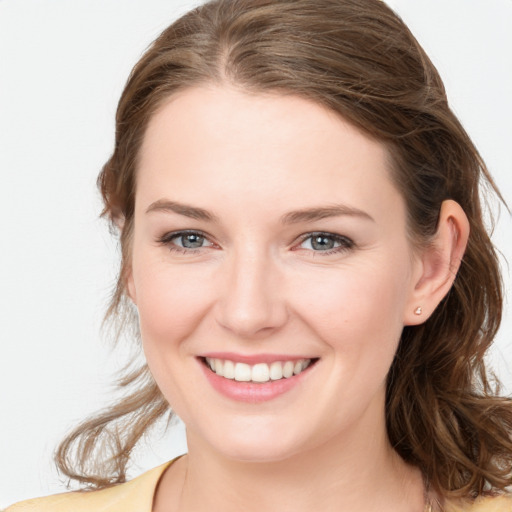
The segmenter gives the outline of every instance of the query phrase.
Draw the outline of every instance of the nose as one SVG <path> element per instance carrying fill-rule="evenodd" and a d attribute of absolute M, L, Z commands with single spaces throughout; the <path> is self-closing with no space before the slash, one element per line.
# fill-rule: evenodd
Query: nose
<path fill-rule="evenodd" d="M 217 305 L 217 321 L 222 327 L 238 337 L 248 339 L 265 337 L 276 331 L 286 323 L 288 314 L 284 296 L 283 279 L 276 264 L 269 255 L 249 253 L 245 252 L 227 259 L 223 270 L 221 292 Z"/>

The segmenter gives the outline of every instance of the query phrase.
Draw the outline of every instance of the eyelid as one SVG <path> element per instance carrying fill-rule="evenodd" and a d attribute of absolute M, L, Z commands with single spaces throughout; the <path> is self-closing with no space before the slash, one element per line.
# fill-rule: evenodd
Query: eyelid
<path fill-rule="evenodd" d="M 354 243 L 348 236 L 344 235 L 340 235 L 340 234 L 327 231 L 314 231 L 303 234 L 298 238 L 302 241 L 303 241 L 311 237 L 316 236 L 323 236 L 332 238 L 352 243 L 353 244 Z"/>
<path fill-rule="evenodd" d="M 216 245 L 208 234 L 200 230 L 194 229 L 185 229 L 166 233 L 161 236 L 157 237 L 156 241 L 160 244 L 169 246 L 170 250 L 175 250 L 183 252 L 192 252 Z M 173 245 L 172 242 L 175 239 L 181 236 L 190 235 L 190 234 L 197 235 L 203 238 L 208 241 L 211 245 L 210 246 L 195 248 L 185 248 L 177 245 Z"/>

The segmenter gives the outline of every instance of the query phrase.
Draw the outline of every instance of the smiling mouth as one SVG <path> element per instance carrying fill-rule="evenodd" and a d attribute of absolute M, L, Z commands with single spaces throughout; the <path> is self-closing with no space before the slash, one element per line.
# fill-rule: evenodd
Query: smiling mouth
<path fill-rule="evenodd" d="M 269 364 L 265 363 L 258 363 L 253 365 L 229 360 L 206 357 L 201 358 L 204 365 L 211 371 L 217 375 L 224 378 L 240 382 L 266 383 L 270 381 L 275 381 L 285 379 L 289 379 L 301 373 L 316 363 L 319 358 L 305 359 L 301 359 L 293 361 L 276 361 Z"/>

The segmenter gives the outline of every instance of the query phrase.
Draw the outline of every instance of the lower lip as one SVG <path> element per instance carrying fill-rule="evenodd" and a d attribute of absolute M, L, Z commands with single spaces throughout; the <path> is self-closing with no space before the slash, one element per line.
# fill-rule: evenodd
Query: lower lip
<path fill-rule="evenodd" d="M 299 374 L 289 378 L 283 378 L 278 380 L 261 383 L 247 382 L 241 382 L 234 380 L 221 377 L 215 373 L 201 360 L 199 360 L 202 369 L 206 377 L 214 389 L 223 395 L 231 399 L 242 402 L 257 403 L 268 401 L 273 399 L 289 391 L 303 381 L 315 364 L 312 364 Z"/>

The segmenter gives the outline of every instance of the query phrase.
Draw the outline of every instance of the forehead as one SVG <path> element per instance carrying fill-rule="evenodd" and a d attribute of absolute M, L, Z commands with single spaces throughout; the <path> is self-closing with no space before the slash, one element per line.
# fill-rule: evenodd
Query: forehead
<path fill-rule="evenodd" d="M 243 201 L 247 207 L 265 204 L 277 211 L 279 206 L 302 207 L 319 203 L 342 203 L 356 207 L 377 205 L 377 199 L 388 199 L 380 207 L 387 208 L 389 204 L 402 199 L 390 179 L 387 150 L 384 145 L 363 134 L 335 113 L 313 102 L 297 96 L 280 94 L 252 94 L 232 88 L 211 86 L 188 89 L 170 98 L 150 120 L 141 150 L 136 200 L 147 205 L 165 195 L 187 203 L 200 199 L 207 208 L 215 210 L 230 202 Z"/>

